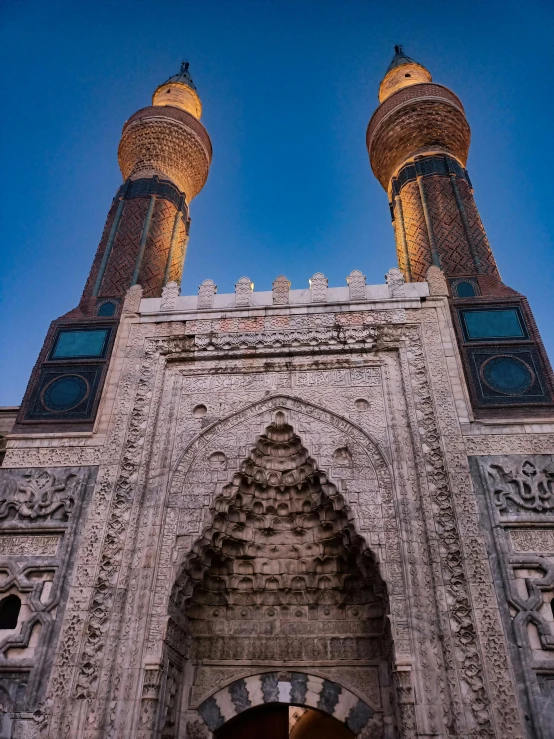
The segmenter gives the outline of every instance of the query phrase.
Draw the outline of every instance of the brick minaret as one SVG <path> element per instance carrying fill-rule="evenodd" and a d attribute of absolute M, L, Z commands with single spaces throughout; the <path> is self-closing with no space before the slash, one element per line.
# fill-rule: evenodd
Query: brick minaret
<path fill-rule="evenodd" d="M 465 168 L 470 140 L 470 130 L 462 104 L 456 95 L 446 87 L 433 82 L 427 69 L 404 54 L 401 46 L 397 46 L 395 55 L 380 85 L 379 92 L 380 105 L 370 120 L 367 132 L 367 145 L 373 172 L 388 194 L 395 233 L 399 265 L 408 281 L 424 281 L 430 264 L 438 266 L 450 277 L 473 276 L 480 286 L 480 294 L 498 290 L 500 276 L 473 197 L 472 186 Z"/>
<path fill-rule="evenodd" d="M 118 152 L 118 159 L 124 181 L 114 198 L 81 300 L 77 307 L 52 322 L 28 385 L 14 432 L 90 431 L 98 409 L 123 308 L 123 299 L 129 288 L 139 284 L 144 298 L 160 297 L 167 282 L 180 282 L 189 231 L 189 204 L 204 186 L 208 175 L 212 151 L 209 136 L 200 121 L 202 105 L 188 70 L 188 63 L 183 63 L 180 72 L 156 88 L 151 105 L 136 112 L 124 125 Z"/>
<path fill-rule="evenodd" d="M 98 298 L 122 296 L 131 285 L 142 284 L 144 297 L 160 296 L 163 285 L 170 281 L 180 282 L 188 234 L 189 221 L 188 208 L 191 200 L 200 192 L 206 181 L 211 160 L 211 142 L 201 120 L 202 105 L 188 70 L 188 63 L 183 63 L 180 73 L 172 77 L 156 89 L 151 106 L 138 110 L 124 125 L 118 152 L 119 165 L 125 181 L 118 191 L 110 209 L 101 240 L 83 293 L 82 306 L 97 302 Z"/>

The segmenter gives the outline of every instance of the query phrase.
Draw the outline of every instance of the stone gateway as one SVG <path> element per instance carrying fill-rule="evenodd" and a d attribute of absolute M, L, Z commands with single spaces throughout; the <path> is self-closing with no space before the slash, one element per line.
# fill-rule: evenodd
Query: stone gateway
<path fill-rule="evenodd" d="M 6 446 L 0 477 L 0 737 L 18 739 L 212 739 L 251 738 L 470 739 L 552 739 L 554 735 L 554 416 L 552 372 L 526 298 L 503 283 L 475 203 L 466 164 L 470 131 L 460 99 L 397 46 L 366 134 L 371 167 L 388 195 L 399 260 L 378 286 L 348 264 L 343 286 L 332 286 L 320 271 L 301 287 L 278 275 L 271 291 L 257 292 L 249 276 L 239 277 L 233 294 L 221 294 L 208 278 L 194 296 L 181 296 L 179 286 L 189 234 L 189 205 L 207 181 L 212 148 L 188 64 L 155 91 L 152 104 L 134 114 L 124 126 L 118 155 L 124 182 L 116 193 L 80 304 L 52 323 Z"/>

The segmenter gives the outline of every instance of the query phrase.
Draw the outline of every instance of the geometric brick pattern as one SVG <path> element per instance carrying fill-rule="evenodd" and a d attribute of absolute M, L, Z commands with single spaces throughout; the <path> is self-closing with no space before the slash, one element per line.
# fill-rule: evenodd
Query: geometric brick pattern
<path fill-rule="evenodd" d="M 464 206 L 472 239 L 476 252 L 481 264 L 481 270 L 482 274 L 490 275 L 500 277 L 493 254 L 470 187 L 468 183 L 464 181 L 457 180 L 461 198 Z"/>
<path fill-rule="evenodd" d="M 138 283 L 143 287 L 143 297 L 159 297 L 162 289 L 166 263 L 168 257 L 175 217 L 177 210 L 174 204 L 162 199 L 156 199 L 150 224 L 149 233 L 138 279 Z"/>
<path fill-rule="evenodd" d="M 126 199 L 111 252 L 100 288 L 99 297 L 115 297 L 124 295 L 130 286 L 150 200 L 149 196 Z M 172 239 L 175 219 L 178 209 L 173 203 L 160 197 L 156 197 L 151 219 L 148 237 L 142 261 L 138 282 L 143 286 L 143 297 L 159 297 L 163 286 L 166 264 Z M 186 226 L 182 216 L 180 217 L 175 237 L 168 280 L 180 282 L 186 241 Z M 109 236 L 113 220 L 119 201 L 115 200 L 110 211 L 91 271 L 84 290 L 82 300 L 90 297 Z"/>
<path fill-rule="evenodd" d="M 375 175 L 385 190 L 389 187 L 391 178 L 402 164 L 416 153 L 423 154 L 432 151 L 443 151 L 453 154 L 463 165 L 466 161 L 470 142 L 470 130 L 463 112 L 449 102 L 431 99 L 421 99 L 406 104 L 391 112 L 372 132 L 372 137 L 368 142 L 371 166 Z M 399 93 L 395 93 L 389 100 L 394 100 Z M 415 85 L 410 89 L 415 89 L 419 85 Z"/>
<path fill-rule="evenodd" d="M 100 296 L 119 296 L 124 294 L 131 284 L 131 280 L 138 252 L 145 219 L 149 203 L 149 198 L 137 198 L 132 200 L 125 201 L 121 218 L 100 291 Z"/>
<path fill-rule="evenodd" d="M 450 277 L 476 274 L 478 270 L 475 266 L 450 176 L 434 174 L 423 178 L 422 183 L 436 247 L 443 272 Z M 402 205 L 404 228 L 412 280 L 425 281 L 427 270 L 432 263 L 431 251 L 418 182 L 405 183 L 399 194 Z M 469 185 L 462 177 L 456 177 L 456 182 L 466 214 L 474 250 L 480 262 L 479 272 L 500 280 L 498 270 Z M 404 255 L 404 247 L 398 208 L 395 201 L 394 210 L 398 258 L 401 269 L 407 274 Z"/>
<path fill-rule="evenodd" d="M 183 111 L 168 107 L 156 107 L 140 110 L 125 124 L 118 152 L 119 163 L 124 179 L 159 175 L 172 181 L 180 191 L 184 192 L 189 203 L 201 190 L 207 179 L 211 158 L 211 146 L 207 134 L 200 123 L 190 115 Z"/>
<path fill-rule="evenodd" d="M 111 229 L 119 204 L 118 200 L 114 199 L 110 208 L 99 244 L 95 256 L 89 275 L 82 294 L 81 302 L 83 302 L 92 295 L 93 288 L 96 280 L 104 252 L 109 236 Z"/>
<path fill-rule="evenodd" d="M 411 280 L 416 281 L 424 281 L 428 269 L 432 263 L 431 250 L 419 189 L 417 182 L 409 182 L 403 188 L 400 195 L 402 205 L 405 234 L 411 271 Z M 399 264 L 405 275 L 408 275 L 404 262 L 404 255 L 401 235 L 398 231 L 401 227 L 398 213 L 395 213 L 395 223 L 397 227 L 397 251 Z"/>

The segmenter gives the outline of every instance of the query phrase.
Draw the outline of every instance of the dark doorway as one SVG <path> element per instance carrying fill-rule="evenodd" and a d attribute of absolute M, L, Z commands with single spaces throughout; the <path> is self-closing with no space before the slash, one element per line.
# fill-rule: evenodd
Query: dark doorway
<path fill-rule="evenodd" d="M 290 722 L 290 707 L 284 704 L 274 703 L 257 707 L 247 710 L 225 724 L 215 732 L 215 739 L 354 739 L 355 735 L 341 722 L 329 715 L 320 711 L 311 709 L 301 709 L 301 716 Z"/>
<path fill-rule="evenodd" d="M 247 710 L 225 724 L 215 732 L 215 739 L 288 739 L 289 733 L 288 720 L 289 714 L 288 705 L 276 703 L 268 704 Z"/>

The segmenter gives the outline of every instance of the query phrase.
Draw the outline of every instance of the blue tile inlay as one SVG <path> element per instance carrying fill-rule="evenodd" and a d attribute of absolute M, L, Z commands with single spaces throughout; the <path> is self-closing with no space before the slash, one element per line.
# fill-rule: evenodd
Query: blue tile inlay
<path fill-rule="evenodd" d="M 373 710 L 366 704 L 359 699 L 355 706 L 354 705 L 344 723 L 356 734 L 361 731 L 373 715 Z"/>
<path fill-rule="evenodd" d="M 317 708 L 331 715 L 332 715 L 337 704 L 340 695 L 342 691 L 342 686 L 328 680 L 323 680 L 323 684 L 321 690 Z"/>
<path fill-rule="evenodd" d="M 300 673 L 292 673 L 291 686 L 290 700 L 292 704 L 304 705 L 307 691 L 307 675 Z"/>
<path fill-rule="evenodd" d="M 215 698 L 212 696 L 207 699 L 199 706 L 198 711 L 206 724 L 212 732 L 218 728 L 224 723 L 224 719 L 216 702 Z"/>
<path fill-rule="evenodd" d="M 262 690 L 264 697 L 264 703 L 274 702 L 278 702 L 279 697 L 278 690 L 278 682 L 277 673 L 266 673 L 261 676 Z"/>
<path fill-rule="evenodd" d="M 234 705 L 238 714 L 251 707 L 251 703 L 246 686 L 245 680 L 241 679 L 229 685 L 229 691 Z"/>

